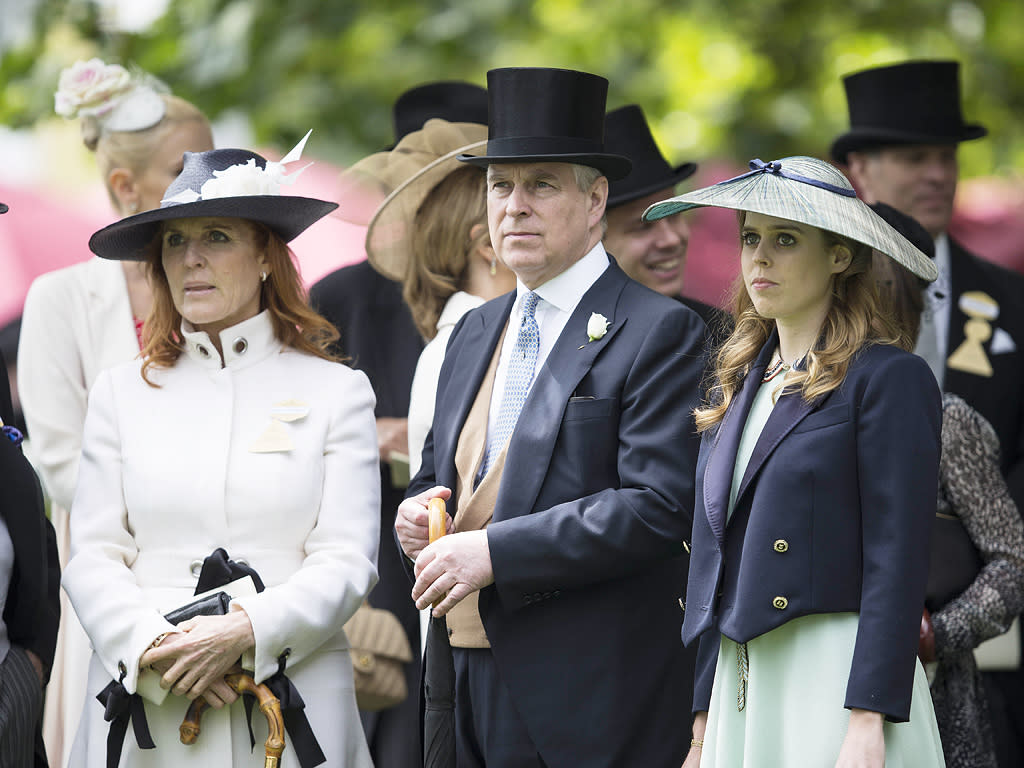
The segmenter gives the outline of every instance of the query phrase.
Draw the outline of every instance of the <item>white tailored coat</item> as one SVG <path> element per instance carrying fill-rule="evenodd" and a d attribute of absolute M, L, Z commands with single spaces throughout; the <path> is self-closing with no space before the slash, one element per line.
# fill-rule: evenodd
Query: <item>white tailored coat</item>
<path fill-rule="evenodd" d="M 281 346 L 265 312 L 220 333 L 224 365 L 204 332 L 185 332 L 185 352 L 171 369 L 150 369 L 156 389 L 142 381 L 139 362 L 118 366 L 100 374 L 91 392 L 72 518 L 72 557 L 62 581 L 94 646 L 86 704 L 70 765 L 103 768 L 108 726 L 95 694 L 123 673 L 126 690 L 136 692 L 140 657 L 158 635 L 171 629 L 161 613 L 191 601 L 201 560 L 220 546 L 234 559 L 247 561 L 261 575 L 266 591 L 233 601 L 249 615 L 255 636 L 254 676 L 258 683 L 276 672 L 280 655 L 287 655 L 287 672 L 306 703 L 305 712 L 330 766 L 371 766 L 356 707 L 348 645 L 342 627 L 375 583 L 379 529 L 379 475 L 372 389 L 363 373 Z M 252 754 L 241 701 L 224 710 L 207 710 L 196 745 L 181 746 L 177 731 L 189 701 L 170 694 L 162 704 L 144 703 L 156 750 L 139 750 L 130 727 L 119 765 L 124 768 L 188 765 L 261 766 L 266 726 L 257 709 L 253 722 L 258 746 Z M 297 767 L 294 750 L 285 747 L 282 768 Z"/>

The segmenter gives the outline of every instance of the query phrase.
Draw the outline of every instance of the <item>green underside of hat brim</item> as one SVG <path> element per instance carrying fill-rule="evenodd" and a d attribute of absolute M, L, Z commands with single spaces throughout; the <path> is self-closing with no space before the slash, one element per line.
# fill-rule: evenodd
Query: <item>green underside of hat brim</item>
<path fill-rule="evenodd" d="M 652 205 L 643 214 L 644 221 L 653 221 L 679 212 L 701 207 L 715 207 L 757 213 L 804 224 L 844 236 L 882 252 L 925 280 L 934 281 L 938 275 L 934 262 L 891 227 L 858 198 L 847 198 L 811 185 L 783 179 L 784 188 L 772 189 L 765 184 L 779 185 L 779 179 L 757 174 L 734 182 L 716 185 L 691 192 Z"/>
<path fill-rule="evenodd" d="M 560 162 L 583 165 L 596 168 L 602 172 L 610 181 L 616 181 L 626 177 L 632 168 L 632 163 L 628 158 L 619 155 L 566 153 L 568 154 L 545 154 L 489 156 L 459 155 L 458 160 L 481 167 L 485 167 L 492 164 L 515 164 Z"/>
<path fill-rule="evenodd" d="M 979 139 L 988 135 L 987 129 L 979 124 L 968 124 L 963 126 L 963 130 L 953 135 L 941 135 L 902 131 L 880 128 L 862 127 L 852 130 L 840 136 L 834 141 L 830 151 L 831 156 L 835 161 L 846 164 L 848 152 L 885 146 L 889 144 L 895 145 L 918 144 L 957 144 L 961 142 Z"/>
<path fill-rule="evenodd" d="M 337 208 L 337 203 L 290 195 L 261 195 L 231 197 L 171 205 L 125 218 L 98 231 L 90 237 L 89 246 L 94 253 L 103 258 L 115 260 L 143 260 L 143 252 L 158 232 L 161 222 L 186 218 L 212 217 L 237 218 L 259 222 L 267 226 L 285 242 L 290 242 L 311 225 Z"/>
<path fill-rule="evenodd" d="M 619 194 L 614 194 L 610 191 L 607 206 L 608 210 L 647 196 L 664 189 L 673 188 L 694 174 L 697 168 L 696 163 L 690 162 L 677 166 L 670 175 L 647 182 L 640 186 Z"/>

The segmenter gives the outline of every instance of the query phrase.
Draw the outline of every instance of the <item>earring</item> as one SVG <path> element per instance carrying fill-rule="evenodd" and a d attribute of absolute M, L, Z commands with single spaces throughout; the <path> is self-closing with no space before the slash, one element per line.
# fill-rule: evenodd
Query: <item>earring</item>
<path fill-rule="evenodd" d="M 490 274 L 492 277 L 496 276 L 496 255 L 492 254 L 490 265 Z"/>
<path fill-rule="evenodd" d="M 269 274 L 265 271 L 261 271 L 260 274 L 260 279 L 262 283 L 265 283 Z"/>

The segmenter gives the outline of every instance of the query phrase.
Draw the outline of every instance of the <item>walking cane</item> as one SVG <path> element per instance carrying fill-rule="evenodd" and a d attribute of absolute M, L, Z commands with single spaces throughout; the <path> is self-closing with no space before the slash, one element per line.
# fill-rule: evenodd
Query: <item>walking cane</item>
<path fill-rule="evenodd" d="M 256 683 L 250 675 L 243 673 L 233 673 L 225 676 L 225 681 L 238 695 L 250 695 L 257 699 L 261 710 L 267 719 L 269 733 L 265 743 L 265 759 L 264 768 L 278 768 L 285 745 L 284 736 L 284 725 L 279 700 L 266 685 Z M 204 698 L 200 697 L 192 702 L 179 729 L 181 743 L 188 745 L 194 744 L 200 732 L 200 721 L 203 711 L 209 706 Z"/>

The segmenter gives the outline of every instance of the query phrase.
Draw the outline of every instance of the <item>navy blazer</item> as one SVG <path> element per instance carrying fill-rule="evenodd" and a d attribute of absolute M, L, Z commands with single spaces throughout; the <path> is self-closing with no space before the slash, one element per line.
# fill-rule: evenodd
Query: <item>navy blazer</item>
<path fill-rule="evenodd" d="M 690 530 L 697 441 L 691 418 L 703 365 L 704 324 L 693 311 L 630 280 L 613 262 L 583 297 L 536 377 L 508 447 L 504 472 L 488 534 L 495 583 L 480 591 L 480 611 L 498 670 L 545 764 L 552 768 L 619 768 L 624 765 L 680 766 L 691 736 L 685 718 L 687 694 L 680 683 L 692 677 L 677 641 L 682 619 L 676 595 L 687 564 L 683 544 Z M 456 489 L 455 452 L 458 438 L 515 301 L 511 293 L 464 315 L 451 337 L 440 375 L 433 429 L 425 443 L 422 468 L 410 486 L 409 496 L 439 484 Z M 611 322 L 605 337 L 589 343 L 586 327 L 592 311 L 604 314 Z"/>
<path fill-rule="evenodd" d="M 1024 276 L 971 254 L 950 237 L 950 277 L 951 289 L 949 324 L 947 338 L 947 358 L 964 342 L 967 317 L 959 305 L 960 297 L 967 291 L 983 291 L 999 303 L 999 314 L 992 326 L 1007 332 L 1018 346 L 1015 350 L 998 353 L 992 353 L 992 346 L 996 339 L 995 333 L 982 344 L 993 369 L 993 376 L 986 377 L 949 368 L 945 370 L 944 390 L 959 395 L 991 423 L 1000 439 L 1000 460 L 1011 494 L 1024 515 Z"/>
<path fill-rule="evenodd" d="M 759 438 L 741 482 L 735 509 L 727 523 L 727 509 L 739 440 L 761 378 L 777 342 L 774 334 L 761 352 L 717 429 L 705 434 L 698 459 L 695 515 L 683 634 L 687 645 L 700 635 L 694 711 L 708 710 L 720 635 L 744 643 L 798 617 L 816 613 L 857 612 L 860 617 L 844 706 L 881 712 L 894 722 L 908 719 L 929 557 L 930 530 L 936 510 L 941 419 L 940 393 L 928 366 L 919 357 L 888 345 L 865 345 L 854 358 L 842 386 L 809 405 L 798 392 L 780 396 Z"/>

